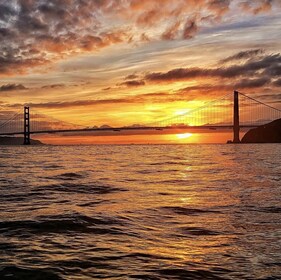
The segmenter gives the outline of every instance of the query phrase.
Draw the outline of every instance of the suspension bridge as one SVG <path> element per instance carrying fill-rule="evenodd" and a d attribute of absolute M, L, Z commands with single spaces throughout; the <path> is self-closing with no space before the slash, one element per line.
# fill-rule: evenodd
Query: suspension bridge
<path fill-rule="evenodd" d="M 140 124 L 132 126 L 112 127 L 108 126 L 96 127 L 89 126 L 85 127 L 78 125 L 62 121 L 38 112 L 33 112 L 29 106 L 24 106 L 24 112 L 20 111 L 6 116 L 0 113 L 0 136 L 6 136 L 23 135 L 24 140 L 23 145 L 30 145 L 30 136 L 36 134 L 45 134 L 77 132 L 101 132 L 112 131 L 116 132 L 125 131 L 143 130 L 148 132 L 154 130 L 179 130 L 183 131 L 187 130 L 211 130 L 224 129 L 233 130 L 233 143 L 240 143 L 240 130 L 244 130 L 254 128 L 263 125 L 277 119 L 281 118 L 281 110 L 271 106 L 238 91 L 234 91 L 234 93 L 230 93 L 220 98 L 207 103 L 200 107 L 187 111 L 187 113 L 175 116 L 156 122 L 145 124 Z"/>

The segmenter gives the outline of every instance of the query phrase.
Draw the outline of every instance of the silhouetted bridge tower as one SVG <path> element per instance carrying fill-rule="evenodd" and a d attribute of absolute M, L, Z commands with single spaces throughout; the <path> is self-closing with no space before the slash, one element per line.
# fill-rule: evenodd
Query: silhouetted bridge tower
<path fill-rule="evenodd" d="M 30 118 L 29 107 L 24 107 L 24 145 L 30 145 Z"/>
<path fill-rule="evenodd" d="M 239 93 L 238 91 L 234 91 L 234 98 L 233 115 L 233 143 L 240 143 L 240 131 L 239 114 Z"/>
<path fill-rule="evenodd" d="M 82 133 L 89 132 L 106 133 L 110 132 L 115 133 L 122 131 L 132 131 L 129 133 L 138 133 L 133 131 L 141 131 L 147 134 L 155 134 L 154 130 L 164 130 L 168 133 L 183 133 L 183 131 L 195 131 L 202 132 L 208 130 L 233 130 L 233 143 L 240 143 L 240 131 L 243 130 L 257 127 L 263 125 L 281 117 L 281 110 L 268 105 L 238 91 L 234 91 L 234 93 L 230 93 L 220 98 L 204 104 L 203 106 L 190 110 L 183 114 L 170 117 L 160 121 L 143 125 L 120 127 L 115 127 L 105 126 L 99 128 L 95 127 L 84 127 L 79 125 L 67 123 L 40 113 L 31 113 L 28 106 L 24 106 L 24 114 L 22 118 L 22 110 L 1 121 L 1 111 L 0 114 L 0 136 L 19 135 L 24 135 L 23 145 L 31 145 L 30 136 L 35 134 L 71 133 L 78 132 Z"/>

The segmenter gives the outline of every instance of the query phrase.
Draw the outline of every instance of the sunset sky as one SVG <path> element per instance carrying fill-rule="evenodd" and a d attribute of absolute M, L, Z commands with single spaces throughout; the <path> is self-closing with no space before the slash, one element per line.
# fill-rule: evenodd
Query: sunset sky
<path fill-rule="evenodd" d="M 140 123 L 147 123 L 183 113 L 237 89 L 280 109 L 281 93 L 281 56 L 280 52 L 281 40 L 281 0 L 100 0 L 0 0 L 0 116 L 8 114 L 28 104 L 32 109 L 59 119 L 85 126 L 100 126 L 106 124 L 113 126 L 122 126 Z M 129 136 L 111 137 L 109 141 L 99 137 L 94 139 L 78 136 L 68 140 L 62 140 L 57 136 L 47 136 L 51 143 L 72 143 L 113 142 L 117 143 L 132 142 L 140 143 L 153 142 L 174 142 L 197 141 L 198 135 L 172 136 Z M 202 136 L 201 142 L 207 140 Z"/>

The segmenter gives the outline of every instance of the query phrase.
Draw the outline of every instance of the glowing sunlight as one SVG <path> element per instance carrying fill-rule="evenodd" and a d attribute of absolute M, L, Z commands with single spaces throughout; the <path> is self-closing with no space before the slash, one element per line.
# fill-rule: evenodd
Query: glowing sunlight
<path fill-rule="evenodd" d="M 181 139 L 188 139 L 189 138 L 194 134 L 190 133 L 181 133 L 183 134 L 178 134 L 176 135 L 177 139 L 183 140 Z"/>

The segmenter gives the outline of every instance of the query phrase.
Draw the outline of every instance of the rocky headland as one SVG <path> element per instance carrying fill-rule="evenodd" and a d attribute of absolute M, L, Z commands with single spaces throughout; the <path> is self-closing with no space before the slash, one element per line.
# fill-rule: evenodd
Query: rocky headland
<path fill-rule="evenodd" d="M 24 138 L 22 137 L 8 137 L 4 136 L 6 137 L 0 137 L 0 145 L 22 145 L 24 141 Z M 44 145 L 41 141 L 37 140 L 30 139 L 31 146 L 32 145 Z"/>
<path fill-rule="evenodd" d="M 250 130 L 245 134 L 241 141 L 241 143 L 281 143 L 281 119 L 277 119 L 277 120 Z"/>

